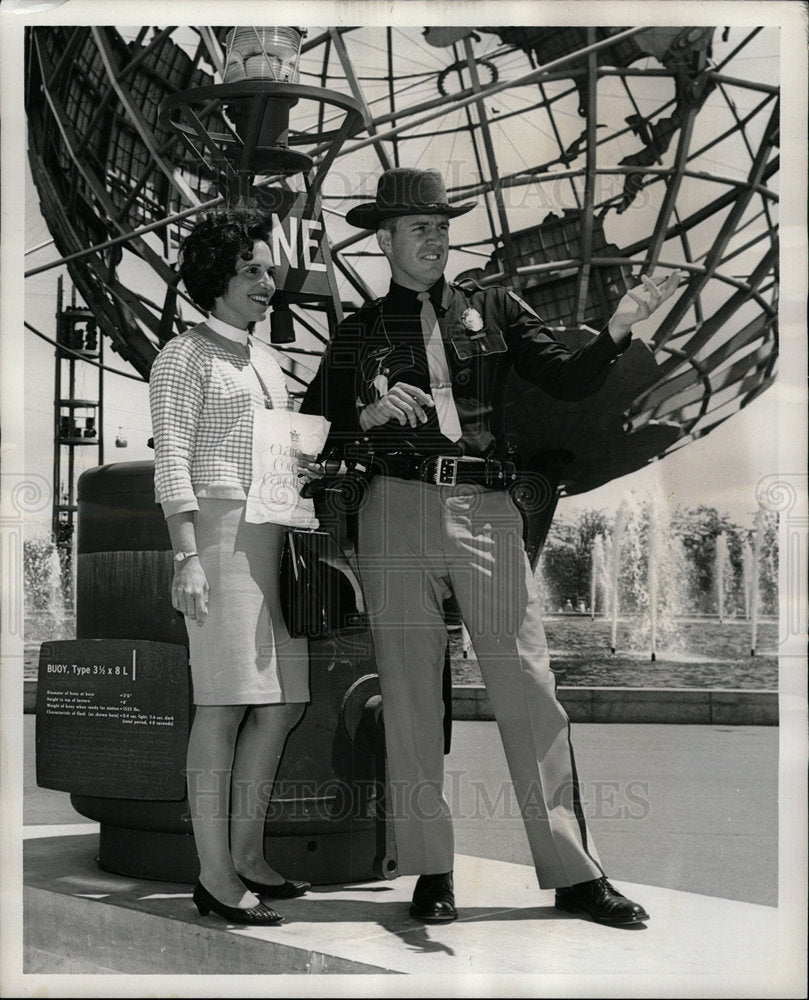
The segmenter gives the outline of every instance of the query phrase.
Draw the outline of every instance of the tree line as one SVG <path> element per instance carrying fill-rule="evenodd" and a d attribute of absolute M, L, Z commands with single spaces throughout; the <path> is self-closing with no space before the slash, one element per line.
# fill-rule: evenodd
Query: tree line
<path fill-rule="evenodd" d="M 627 612 L 644 611 L 648 605 L 650 551 L 659 564 L 655 569 L 661 596 L 671 612 L 686 614 L 719 614 L 748 617 L 751 611 L 753 574 L 758 588 L 757 613 L 774 616 L 778 610 L 778 530 L 777 513 L 760 510 L 753 528 L 744 528 L 711 506 L 679 507 L 664 516 L 652 504 L 633 504 L 624 510 L 621 525 L 618 514 L 609 516 L 602 510 L 585 510 L 570 518 L 560 508 L 550 528 L 538 563 L 538 577 L 547 610 L 591 610 L 594 595 L 596 613 L 609 612 L 609 591 L 617 587 L 620 608 Z M 612 548 L 617 535 L 619 539 L 619 564 L 615 567 Z M 593 588 L 594 568 L 599 579 Z"/>
<path fill-rule="evenodd" d="M 617 572 L 611 579 L 617 586 L 621 610 L 634 613 L 648 609 L 649 552 L 654 550 L 652 530 L 666 535 L 657 545 L 662 598 L 669 612 L 687 614 L 717 614 L 721 611 L 728 616 L 749 616 L 751 596 L 749 588 L 754 549 L 758 556 L 758 613 L 772 616 L 778 612 L 778 514 L 761 510 L 755 528 L 743 528 L 713 507 L 701 505 L 692 508 L 678 507 L 663 519 L 652 505 L 634 505 L 624 519 Z M 570 518 L 560 509 L 554 518 L 540 556 L 537 575 L 546 610 L 592 610 L 594 555 L 600 547 L 603 558 L 600 585 L 595 588 L 595 612 L 607 613 L 609 578 L 614 569 L 611 547 L 616 534 L 617 515 L 608 516 L 603 510 L 585 510 Z M 24 542 L 24 580 L 27 612 L 52 610 L 56 590 L 68 608 L 73 605 L 73 585 L 69 569 L 51 540 L 34 539 Z M 717 584 L 718 558 L 724 559 L 722 608 Z"/>

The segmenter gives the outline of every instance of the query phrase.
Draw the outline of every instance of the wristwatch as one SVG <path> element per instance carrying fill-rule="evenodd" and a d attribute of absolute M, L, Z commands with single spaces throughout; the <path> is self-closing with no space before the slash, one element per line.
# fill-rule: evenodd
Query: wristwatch
<path fill-rule="evenodd" d="M 185 561 L 191 557 L 199 554 L 195 551 L 180 551 L 175 554 L 173 558 L 175 563 L 181 563 Z"/>

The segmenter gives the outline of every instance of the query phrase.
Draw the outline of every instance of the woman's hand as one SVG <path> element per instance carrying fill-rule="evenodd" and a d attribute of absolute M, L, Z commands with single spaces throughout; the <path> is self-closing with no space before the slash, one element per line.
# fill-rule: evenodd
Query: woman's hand
<path fill-rule="evenodd" d="M 651 316 L 660 305 L 674 293 L 683 275 L 682 271 L 675 269 L 666 277 L 653 280 L 645 275 L 641 276 L 641 285 L 627 292 L 619 302 L 615 312 L 609 322 L 609 332 L 616 341 L 621 340 L 634 324 L 639 323 Z"/>
<path fill-rule="evenodd" d="M 359 422 L 362 430 L 385 424 L 394 418 L 402 426 L 408 424 L 413 427 L 426 422 L 428 418 L 423 408 L 435 406 L 432 397 L 417 387 L 401 382 L 396 384 L 378 400 L 365 406 L 360 413 Z"/>
<path fill-rule="evenodd" d="M 199 626 L 203 625 L 208 611 L 209 588 L 206 575 L 202 567 L 198 556 L 194 555 L 185 560 L 175 571 L 171 589 L 172 606 L 187 618 L 196 621 Z"/>
<path fill-rule="evenodd" d="M 322 478 L 325 474 L 321 463 L 317 462 L 317 456 L 310 455 L 303 453 L 299 453 L 296 460 L 297 464 L 298 476 L 303 479 L 307 483 L 315 479 Z"/>

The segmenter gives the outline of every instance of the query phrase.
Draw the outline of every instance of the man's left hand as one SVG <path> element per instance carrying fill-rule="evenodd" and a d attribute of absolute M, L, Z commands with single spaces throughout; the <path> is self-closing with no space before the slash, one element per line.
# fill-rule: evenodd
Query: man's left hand
<path fill-rule="evenodd" d="M 683 274 L 678 268 L 665 277 L 654 280 L 645 275 L 641 276 L 641 284 L 630 290 L 622 297 L 609 323 L 609 332 L 616 342 L 623 338 L 633 325 L 641 322 L 651 316 L 663 302 L 671 296 L 678 286 Z"/>
<path fill-rule="evenodd" d="M 317 456 L 301 453 L 297 456 L 298 476 L 306 482 L 310 482 L 314 479 L 321 478 L 325 474 L 322 465 L 317 460 Z"/>

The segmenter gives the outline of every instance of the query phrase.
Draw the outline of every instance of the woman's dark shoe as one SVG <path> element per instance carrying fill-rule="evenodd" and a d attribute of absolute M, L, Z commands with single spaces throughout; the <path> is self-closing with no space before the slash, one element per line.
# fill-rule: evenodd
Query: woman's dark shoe
<path fill-rule="evenodd" d="M 597 922 L 616 926 L 634 924 L 649 920 L 649 915 L 640 905 L 626 898 L 611 885 L 605 876 L 568 887 L 555 889 L 555 907 L 569 912 L 584 912 Z"/>
<path fill-rule="evenodd" d="M 201 916 L 206 916 L 212 911 L 231 923 L 241 924 L 253 926 L 269 926 L 279 924 L 285 920 L 283 916 L 276 911 L 262 903 L 250 908 L 231 907 L 223 904 L 210 894 L 202 884 L 198 882 L 194 890 L 192 898 Z"/>
<path fill-rule="evenodd" d="M 453 872 L 425 875 L 420 876 L 415 886 L 410 909 L 410 915 L 419 920 L 430 923 L 442 923 L 454 921 L 458 916 L 454 898 Z"/>
<path fill-rule="evenodd" d="M 290 899 L 304 895 L 311 887 L 310 882 L 294 880 L 286 880 L 282 883 L 275 885 L 269 885 L 253 881 L 243 876 L 239 876 L 241 880 L 248 889 L 260 896 L 273 899 Z"/>

